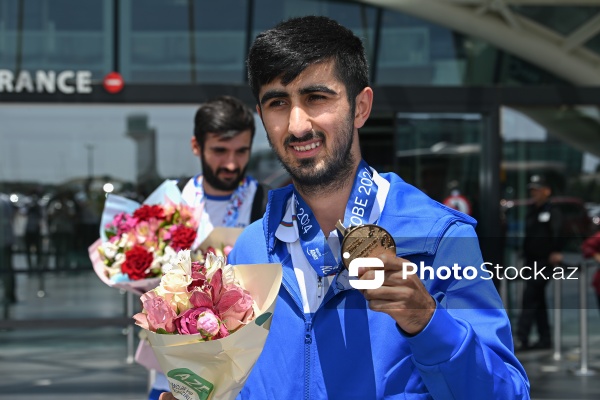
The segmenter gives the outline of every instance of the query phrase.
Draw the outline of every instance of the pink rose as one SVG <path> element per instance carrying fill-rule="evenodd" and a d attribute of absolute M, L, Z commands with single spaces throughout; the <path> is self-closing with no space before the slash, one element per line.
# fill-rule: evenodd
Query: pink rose
<path fill-rule="evenodd" d="M 153 291 L 149 291 L 141 296 L 143 307 L 146 312 L 145 318 L 141 314 L 137 314 L 133 317 L 140 326 L 155 332 L 159 329 L 162 329 L 169 333 L 175 332 L 175 320 L 177 316 L 171 307 L 169 303 L 159 296 Z"/>
<path fill-rule="evenodd" d="M 238 286 L 232 285 L 228 285 L 224 289 L 218 303 L 215 304 L 215 308 L 221 317 L 230 334 L 249 322 L 255 313 L 252 307 L 253 300 L 249 292 Z"/>
<path fill-rule="evenodd" d="M 175 321 L 178 333 L 183 334 L 200 334 L 204 340 L 208 340 L 217 339 L 228 335 L 227 329 L 222 329 L 222 322 L 209 307 L 201 307 L 188 310 L 178 317 Z"/>

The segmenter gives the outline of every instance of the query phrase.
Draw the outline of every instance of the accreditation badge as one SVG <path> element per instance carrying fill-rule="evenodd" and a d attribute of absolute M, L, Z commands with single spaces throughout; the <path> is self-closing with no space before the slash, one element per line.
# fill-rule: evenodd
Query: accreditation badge
<path fill-rule="evenodd" d="M 538 221 L 544 223 L 548 222 L 549 221 L 551 216 L 550 214 L 551 213 L 546 211 L 544 212 L 539 213 L 538 217 Z"/>

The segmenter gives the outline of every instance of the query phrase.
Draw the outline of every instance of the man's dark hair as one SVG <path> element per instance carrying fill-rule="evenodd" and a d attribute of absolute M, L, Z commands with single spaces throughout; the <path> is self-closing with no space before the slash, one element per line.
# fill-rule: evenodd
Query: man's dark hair
<path fill-rule="evenodd" d="M 254 137 L 255 129 L 254 117 L 249 107 L 239 100 L 230 96 L 220 96 L 204 103 L 200 106 L 195 115 L 194 124 L 194 135 L 199 145 L 203 148 L 207 133 L 213 133 L 225 138 L 231 138 L 250 128 L 252 138 Z"/>
<path fill-rule="evenodd" d="M 269 83 L 281 76 L 282 85 L 286 85 L 291 82 L 310 65 L 331 60 L 335 62 L 334 71 L 335 75 L 346 87 L 349 102 L 353 106 L 356 97 L 368 84 L 368 67 L 362 42 L 353 32 L 331 19 L 320 16 L 306 16 L 290 19 L 280 23 L 273 28 L 258 35 L 250 49 L 247 62 L 249 83 L 259 105 L 258 95 L 261 86 Z"/>

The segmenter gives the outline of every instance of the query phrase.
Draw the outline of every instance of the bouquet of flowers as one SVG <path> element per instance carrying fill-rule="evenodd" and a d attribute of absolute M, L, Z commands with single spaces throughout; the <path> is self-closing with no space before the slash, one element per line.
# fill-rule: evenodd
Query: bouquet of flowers
<path fill-rule="evenodd" d="M 89 249 L 89 254 L 96 273 L 103 282 L 110 286 L 114 286 L 140 294 L 158 285 L 163 272 L 161 266 L 174 262 L 178 250 L 191 248 L 194 244 L 202 210 L 196 210 L 183 202 L 179 190 L 174 181 L 166 181 L 141 204 L 120 196 L 110 195 L 107 199 L 102 217 L 100 237 Z"/>
<path fill-rule="evenodd" d="M 143 328 L 161 369 L 166 375 L 173 393 L 179 399 L 234 399 L 241 389 L 264 346 L 282 277 L 281 264 L 227 265 L 225 258 L 208 253 L 204 264 L 192 261 L 189 251 L 180 251 L 174 264 L 163 264 L 164 274 L 158 287 L 142 295 L 143 311 L 134 316 L 137 325 Z"/>

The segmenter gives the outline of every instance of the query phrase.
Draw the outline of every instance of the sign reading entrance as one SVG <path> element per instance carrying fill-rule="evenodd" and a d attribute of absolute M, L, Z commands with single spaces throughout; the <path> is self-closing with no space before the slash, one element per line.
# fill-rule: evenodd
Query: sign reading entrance
<path fill-rule="evenodd" d="M 67 70 L 59 72 L 38 70 L 33 73 L 25 70 L 21 71 L 17 74 L 10 70 L 0 69 L 0 93 L 54 93 L 58 92 L 66 94 L 72 94 L 76 93 L 85 94 L 92 92 L 91 81 L 92 71 L 79 71 Z"/>

